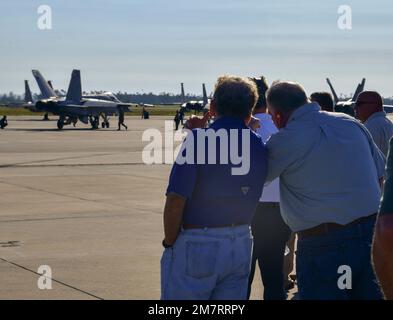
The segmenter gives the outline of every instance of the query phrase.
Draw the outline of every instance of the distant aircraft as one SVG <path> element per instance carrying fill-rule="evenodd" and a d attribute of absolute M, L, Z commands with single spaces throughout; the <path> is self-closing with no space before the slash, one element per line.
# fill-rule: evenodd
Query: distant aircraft
<path fill-rule="evenodd" d="M 181 109 L 185 111 L 189 111 L 193 110 L 195 113 L 199 111 L 203 111 L 207 109 L 208 107 L 209 102 L 208 97 L 206 92 L 206 88 L 204 82 L 202 85 L 203 96 L 203 100 L 195 101 L 190 101 L 186 102 L 185 99 L 184 83 L 181 83 L 181 98 L 182 100 Z"/>
<path fill-rule="evenodd" d="M 28 80 L 24 80 L 24 86 L 25 90 L 23 103 L 22 104 L 20 103 L 14 102 L 16 103 L 9 103 L 4 106 L 11 107 L 22 107 L 27 109 L 33 112 L 37 112 L 31 91 L 29 85 Z"/>
<path fill-rule="evenodd" d="M 326 79 L 326 80 L 330 88 L 334 98 L 335 106 L 335 111 L 337 112 L 341 112 L 354 116 L 354 109 L 357 98 L 360 93 L 364 91 L 366 80 L 364 77 L 361 82 L 362 83 L 359 83 L 352 98 L 346 100 L 340 99 L 337 95 L 335 90 L 329 78 Z M 384 109 L 386 113 L 393 113 L 393 106 L 389 105 L 383 105 Z"/>
<path fill-rule="evenodd" d="M 93 98 L 83 98 L 82 93 L 80 70 L 73 70 L 67 93 L 65 97 L 59 97 L 53 89 L 38 70 L 31 70 L 34 76 L 40 89 L 43 98 L 35 103 L 35 107 L 39 111 L 49 112 L 59 116 L 57 123 L 58 129 L 62 129 L 65 125 L 74 124 L 79 120 L 87 125 L 89 122 L 93 129 L 98 129 L 100 116 L 103 119 L 102 128 L 109 127 L 109 116 L 118 114 L 119 108 L 126 111 L 135 104 L 123 103 L 116 98 L 114 102 L 110 99 L 106 100 Z"/>
<path fill-rule="evenodd" d="M 21 106 L 31 111 L 32 112 L 42 112 L 36 108 L 28 82 L 28 80 L 25 80 L 25 87 L 24 104 Z M 42 120 L 49 120 L 49 117 L 48 112 L 46 112 Z M 48 85 L 49 85 L 53 88 L 51 83 L 52 82 L 48 81 Z"/>
<path fill-rule="evenodd" d="M 337 112 L 341 112 L 354 116 L 354 106 L 357 98 L 360 93 L 365 90 L 364 89 L 366 80 L 367 79 L 363 78 L 361 83 L 359 84 L 358 85 L 352 98 L 344 100 L 339 98 L 337 95 L 335 90 L 329 78 L 326 79 L 326 80 L 330 88 L 334 98 L 335 106 L 335 111 Z"/>

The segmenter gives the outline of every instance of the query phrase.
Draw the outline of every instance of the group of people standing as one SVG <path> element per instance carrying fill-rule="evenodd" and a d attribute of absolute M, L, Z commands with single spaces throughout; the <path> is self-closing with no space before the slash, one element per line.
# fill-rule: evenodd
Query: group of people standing
<path fill-rule="evenodd" d="M 209 127 L 191 131 L 196 142 L 199 130 L 210 130 L 228 133 L 229 144 L 217 138 L 217 148 L 195 148 L 194 158 L 207 157 L 224 146 L 230 154 L 233 143 L 241 141 L 248 135 L 250 167 L 246 175 L 237 176 L 232 174 L 233 163 L 175 163 L 170 175 L 164 212 L 164 251 L 161 260 L 161 299 L 247 299 L 250 294 L 256 263 L 261 271 L 265 299 L 286 299 L 287 274 L 284 270 L 284 256 L 296 233 L 297 238 L 296 265 L 297 284 L 300 299 L 372 299 L 393 298 L 393 184 L 391 175 L 393 168 L 393 152 L 389 155 L 386 175 L 385 165 L 390 139 L 393 135 L 393 123 L 386 117 L 381 96 L 377 92 L 365 91 L 358 96 L 355 106 L 356 118 L 340 113 L 334 113 L 334 104 L 329 93 L 315 93 L 308 97 L 303 87 L 296 82 L 276 81 L 269 89 L 266 81 L 224 75 L 218 79 L 210 106 L 210 114 L 215 120 Z M 344 270 L 351 271 L 344 286 L 338 284 Z M 237 129 L 238 135 L 229 134 Z M 381 196 L 384 191 L 384 195 L 380 209 Z M 191 119 L 188 127 L 193 128 Z"/>

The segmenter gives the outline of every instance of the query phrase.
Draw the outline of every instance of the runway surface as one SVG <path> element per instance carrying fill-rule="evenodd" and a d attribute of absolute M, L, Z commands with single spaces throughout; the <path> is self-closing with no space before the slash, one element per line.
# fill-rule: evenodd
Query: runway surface
<path fill-rule="evenodd" d="M 146 143 L 141 140 L 143 130 L 150 128 L 163 130 L 165 117 L 154 117 L 149 120 L 141 120 L 138 116 L 125 119 L 129 130 L 118 132 L 115 128 L 92 130 L 87 126 L 67 127 L 62 131 L 57 130 L 55 121 L 40 121 L 40 117 L 9 117 L 9 126 L 0 133 L 0 299 L 160 299 L 160 259 L 162 251 L 161 242 L 163 237 L 162 218 L 165 190 L 170 169 L 169 165 L 146 165 L 142 163 L 141 152 Z M 40 265 L 49 265 L 52 271 L 52 290 L 39 289 L 37 283 L 39 277 L 37 271 Z M 257 274 L 251 298 L 261 299 L 263 290 Z M 117 123 L 113 119 L 112 127 Z"/>

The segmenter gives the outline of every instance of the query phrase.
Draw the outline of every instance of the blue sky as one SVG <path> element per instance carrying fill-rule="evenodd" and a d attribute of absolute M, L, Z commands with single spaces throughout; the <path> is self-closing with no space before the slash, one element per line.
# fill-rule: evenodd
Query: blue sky
<path fill-rule="evenodd" d="M 41 70 L 45 77 L 52 80 L 56 88 L 67 88 L 71 70 L 76 67 L 82 70 L 83 90 L 94 89 L 135 92 L 179 92 L 179 82 L 185 82 L 186 92 L 201 93 L 201 82 L 206 82 L 209 92 L 219 74 L 257 75 L 264 74 L 269 80 L 286 79 L 300 81 L 308 92 L 328 89 L 324 78 L 330 77 L 338 93 L 352 93 L 363 76 L 367 78 L 366 88 L 379 90 L 385 96 L 393 96 L 393 2 L 389 0 L 268 0 L 82 0 L 0 0 L 0 92 L 23 92 L 23 79 L 29 79 L 33 90 L 38 90 L 31 74 L 32 67 Z M 53 29 L 45 31 L 37 29 L 37 7 L 42 4 L 50 5 L 53 13 Z M 337 26 L 338 15 L 337 8 L 344 4 L 351 5 L 353 12 L 353 29 L 349 31 L 340 30 Z"/>

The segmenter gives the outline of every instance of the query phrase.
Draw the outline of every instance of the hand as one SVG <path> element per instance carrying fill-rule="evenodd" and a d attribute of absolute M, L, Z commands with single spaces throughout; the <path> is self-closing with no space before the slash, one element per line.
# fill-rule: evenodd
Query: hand
<path fill-rule="evenodd" d="M 255 132 L 259 128 L 260 128 L 261 124 L 260 126 L 260 120 L 257 118 L 253 116 L 251 116 L 251 118 L 248 124 L 249 128 Z"/>
<path fill-rule="evenodd" d="M 164 239 L 162 242 L 163 247 L 166 249 L 173 247 L 174 243 L 169 243 Z"/>
<path fill-rule="evenodd" d="M 202 117 L 204 118 L 201 118 L 194 116 L 188 120 L 187 121 L 185 127 L 186 125 L 186 128 L 190 129 L 190 130 L 198 128 L 204 128 L 211 117 L 210 111 L 209 111 Z"/>

